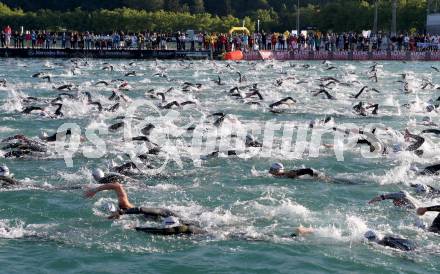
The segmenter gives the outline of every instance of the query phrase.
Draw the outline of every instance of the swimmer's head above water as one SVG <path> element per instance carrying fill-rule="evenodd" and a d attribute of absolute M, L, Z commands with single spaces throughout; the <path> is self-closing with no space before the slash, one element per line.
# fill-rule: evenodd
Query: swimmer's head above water
<path fill-rule="evenodd" d="M 39 138 L 39 139 L 44 140 L 48 138 L 48 133 L 44 131 L 42 131 L 41 133 L 40 131 Z"/>
<path fill-rule="evenodd" d="M 369 241 L 376 241 L 378 240 L 378 236 L 377 236 L 376 232 L 375 232 L 372 230 L 367 230 L 369 231 L 365 232 L 364 237 Z"/>
<path fill-rule="evenodd" d="M 8 167 L 5 165 L 1 165 L 0 168 L 0 176 L 7 177 L 11 176 L 10 175 L 10 172 Z"/>
<path fill-rule="evenodd" d="M 103 178 L 104 178 L 104 173 L 101 169 L 97 168 L 98 169 L 95 169 L 92 173 L 93 178 L 97 181 L 98 181 Z"/>
<path fill-rule="evenodd" d="M 176 227 L 180 225 L 179 219 L 177 217 L 173 216 L 169 216 L 164 219 L 162 225 L 164 226 L 162 227 L 169 228 Z"/>
<path fill-rule="evenodd" d="M 284 167 L 282 163 L 275 163 L 273 164 L 272 164 L 269 170 L 269 173 L 273 175 L 278 175 L 284 172 Z"/>

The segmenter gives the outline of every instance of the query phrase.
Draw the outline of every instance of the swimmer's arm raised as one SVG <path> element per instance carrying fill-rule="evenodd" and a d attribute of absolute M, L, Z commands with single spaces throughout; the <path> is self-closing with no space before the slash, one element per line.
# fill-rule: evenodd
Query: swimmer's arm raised
<path fill-rule="evenodd" d="M 426 207 L 422 207 L 417 209 L 417 214 L 419 215 L 423 215 L 428 211 L 440 212 L 440 205 L 435 205 L 437 206 Z"/>
<path fill-rule="evenodd" d="M 376 197 L 369 201 L 369 204 L 375 203 L 376 202 L 385 200 L 390 199 L 392 200 L 405 198 L 406 196 L 404 192 L 398 192 L 394 193 L 384 194 Z"/>
<path fill-rule="evenodd" d="M 135 207 L 128 201 L 128 196 L 124 189 L 122 185 L 118 183 L 110 183 L 108 184 L 102 185 L 96 188 L 90 189 L 84 192 L 84 196 L 88 198 L 90 198 L 94 197 L 97 193 L 102 191 L 111 190 L 115 191 L 118 197 L 119 206 L 120 208 L 129 209 Z"/>

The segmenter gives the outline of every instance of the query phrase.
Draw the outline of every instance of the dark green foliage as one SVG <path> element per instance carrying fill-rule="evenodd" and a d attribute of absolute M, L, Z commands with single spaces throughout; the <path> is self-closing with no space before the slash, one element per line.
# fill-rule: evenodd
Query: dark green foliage
<path fill-rule="evenodd" d="M 296 29 L 297 0 L 104 0 L 4 0 L 5 5 L 0 6 L 0 21 L 2 25 L 9 24 L 16 27 L 58 29 L 105 31 L 121 30 L 130 31 L 148 30 L 165 31 L 183 30 L 187 28 L 210 31 L 226 31 L 231 25 L 241 25 L 243 18 L 252 30 L 256 28 L 256 21 L 260 19 L 262 31 L 282 31 Z M 323 31 L 333 30 L 338 32 L 347 31 L 358 31 L 372 28 L 374 12 L 374 0 L 300 0 L 301 28 L 316 27 Z M 425 26 L 427 0 L 398 0 L 397 27 L 400 31 L 407 31 L 413 28 L 423 33 Z M 391 23 L 391 0 L 379 0 L 379 30 L 389 31 Z"/>

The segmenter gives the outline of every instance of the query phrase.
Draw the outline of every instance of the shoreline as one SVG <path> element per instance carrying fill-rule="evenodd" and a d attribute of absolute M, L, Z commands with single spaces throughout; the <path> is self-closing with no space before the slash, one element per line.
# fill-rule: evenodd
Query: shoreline
<path fill-rule="evenodd" d="M 87 50 L 83 49 L 66 49 L 56 48 L 52 49 L 4 48 L 0 48 L 0 58 L 79 58 L 102 59 L 126 59 L 153 60 L 157 59 L 164 60 L 222 60 L 222 54 L 218 53 L 214 53 L 209 50 L 193 51 L 167 50 L 109 49 L 100 50 L 94 49 Z M 421 52 L 399 51 L 375 51 L 371 52 L 363 51 L 352 51 L 330 52 L 324 51 L 320 52 L 312 51 L 298 51 L 262 50 L 256 51 L 243 52 L 243 59 L 234 61 L 262 61 L 267 60 L 290 61 L 323 61 L 327 60 L 332 61 L 440 61 L 440 51 L 427 51 Z"/>
<path fill-rule="evenodd" d="M 37 49 L 25 48 L 0 48 L 0 57 L 7 58 L 79 58 L 102 59 L 141 59 L 150 60 L 159 59 L 178 60 L 182 59 L 199 60 L 212 59 L 212 55 L 211 51 L 190 51 L 168 50 L 141 50 L 133 49 L 129 50 L 113 49 L 98 50 L 94 49 L 87 50 L 83 49 L 63 49 L 59 48 L 51 49 L 47 49 L 41 48 Z"/>

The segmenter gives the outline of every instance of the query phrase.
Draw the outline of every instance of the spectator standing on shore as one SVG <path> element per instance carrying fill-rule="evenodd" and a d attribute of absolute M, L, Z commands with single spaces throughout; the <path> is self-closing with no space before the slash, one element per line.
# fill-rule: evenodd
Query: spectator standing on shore
<path fill-rule="evenodd" d="M 1 32 L 0 41 L 2 49 L 4 46 L 5 48 L 5 33 L 3 29 Z"/>
<path fill-rule="evenodd" d="M 139 50 L 143 50 L 145 46 L 145 36 L 141 33 L 139 33 L 137 39 L 138 37 L 138 48 Z"/>
<path fill-rule="evenodd" d="M 382 39 L 381 48 L 383 50 L 388 50 L 390 46 L 390 42 L 388 36 L 386 35 L 384 35 Z"/>
<path fill-rule="evenodd" d="M 86 50 L 90 50 L 91 48 L 91 36 L 89 32 L 87 31 L 84 37 L 85 43 L 85 48 Z"/>
<path fill-rule="evenodd" d="M 19 37 L 18 31 L 15 31 L 14 33 L 13 31 L 12 38 L 14 48 L 18 48 L 18 35 Z"/>
<path fill-rule="evenodd" d="M 64 50 L 66 47 L 66 43 L 67 39 L 66 34 L 67 33 L 63 32 L 61 38 L 61 46 Z"/>
<path fill-rule="evenodd" d="M 262 34 L 261 41 L 260 49 L 265 50 L 267 49 L 267 34 L 263 32 Z"/>
<path fill-rule="evenodd" d="M 166 38 L 167 39 L 165 35 L 164 34 L 159 38 L 161 38 L 160 41 L 160 46 L 162 50 L 166 50 L 168 49 L 167 46 L 167 42 Z"/>
<path fill-rule="evenodd" d="M 19 46 L 20 48 L 24 48 L 25 40 L 25 33 L 23 30 L 19 35 Z"/>
<path fill-rule="evenodd" d="M 45 47 L 46 49 L 50 49 L 51 47 L 51 41 L 52 43 L 51 39 L 52 41 L 51 37 L 50 32 L 45 32 L 45 36 L 44 34 L 45 40 Z"/>
<path fill-rule="evenodd" d="M 197 38 L 198 40 L 199 51 L 200 50 L 202 50 L 203 49 L 204 35 L 201 33 L 199 33 Z"/>
<path fill-rule="evenodd" d="M 52 48 L 56 48 L 56 46 L 58 38 L 58 33 L 56 32 L 51 35 L 52 41 Z"/>
<path fill-rule="evenodd" d="M 410 39 L 408 35 L 409 34 L 406 34 L 403 39 L 404 50 L 408 50 L 409 49 L 409 45 Z"/>
<path fill-rule="evenodd" d="M 181 44 L 181 50 L 186 50 L 186 37 L 185 32 L 182 32 L 180 35 L 179 40 Z"/>
<path fill-rule="evenodd" d="M 274 32 L 271 37 L 271 45 L 270 49 L 273 50 L 277 49 L 276 48 L 277 40 L 277 36 Z"/>
<path fill-rule="evenodd" d="M 27 31 L 26 32 L 25 38 L 26 42 L 26 48 L 30 48 L 31 44 L 32 37 L 30 32 L 29 30 Z"/>
<path fill-rule="evenodd" d="M 4 29 L 5 37 L 5 45 L 7 49 L 10 45 L 11 38 L 12 32 L 12 30 L 10 26 L 9 25 Z"/>

